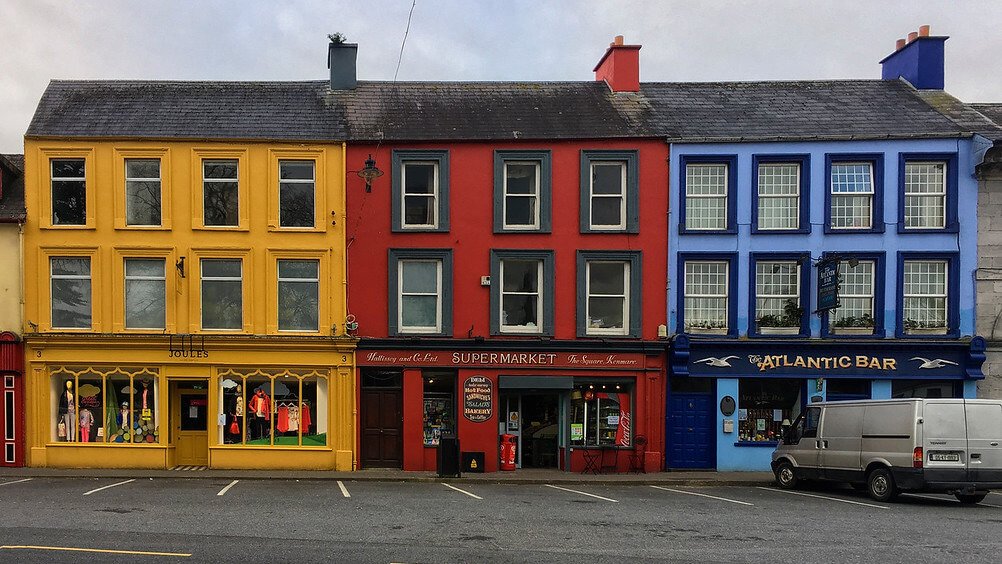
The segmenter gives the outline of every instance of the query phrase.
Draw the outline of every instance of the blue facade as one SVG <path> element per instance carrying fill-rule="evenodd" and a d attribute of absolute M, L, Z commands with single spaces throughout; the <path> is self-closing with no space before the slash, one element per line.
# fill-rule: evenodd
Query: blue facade
<path fill-rule="evenodd" d="M 711 382 L 700 389 L 713 395 L 717 470 L 767 470 L 780 423 L 776 418 L 790 419 L 800 410 L 750 409 L 752 404 L 769 405 L 769 401 L 804 403 L 825 399 L 830 385 L 838 390 L 832 396 L 889 398 L 907 382 L 926 381 L 925 393 L 974 397 L 980 372 L 982 340 L 970 341 L 974 331 L 977 234 L 977 190 L 970 139 L 692 144 L 671 144 L 668 296 L 670 335 L 685 335 L 672 350 L 671 388 L 699 388 L 685 379 L 704 378 Z M 872 264 L 873 333 L 864 335 L 845 329 L 831 333 L 826 315 L 814 315 L 817 284 L 816 262 L 832 254 Z M 946 266 L 948 328 L 945 334 L 927 334 L 915 320 L 903 320 L 903 264 L 912 260 L 933 261 Z M 684 275 L 686 260 L 728 261 L 727 328 L 686 327 Z M 758 165 L 772 162 L 797 163 L 800 172 L 799 225 L 782 231 L 758 228 Z M 800 329 L 778 330 L 756 322 L 755 267 L 758 262 L 793 261 L 800 266 L 799 310 L 780 315 L 789 325 L 802 320 Z M 689 163 L 718 163 L 728 165 L 727 225 L 713 232 L 685 227 L 687 172 Z M 904 228 L 904 166 L 909 161 L 946 162 L 943 226 Z M 832 163 L 865 163 L 873 176 L 872 221 L 869 227 L 837 230 L 831 226 Z M 725 416 L 720 402 L 728 397 L 736 400 L 736 412 Z M 668 459 L 668 469 L 686 462 Z"/>

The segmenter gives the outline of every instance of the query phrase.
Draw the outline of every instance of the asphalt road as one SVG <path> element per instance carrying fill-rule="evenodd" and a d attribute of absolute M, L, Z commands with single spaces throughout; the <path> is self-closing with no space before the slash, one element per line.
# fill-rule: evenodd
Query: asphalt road
<path fill-rule="evenodd" d="M 33 478 L 0 480 L 0 562 L 172 562 L 379 562 L 625 562 L 629 561 L 770 562 L 835 562 L 996 561 L 1002 548 L 1002 494 L 993 493 L 979 506 L 962 506 L 948 495 L 902 496 L 897 502 L 880 504 L 847 489 L 810 489 L 790 493 L 771 488 L 741 487 L 673 488 L 632 485 L 463 484 L 331 481 L 184 479 L 136 479 Z"/>

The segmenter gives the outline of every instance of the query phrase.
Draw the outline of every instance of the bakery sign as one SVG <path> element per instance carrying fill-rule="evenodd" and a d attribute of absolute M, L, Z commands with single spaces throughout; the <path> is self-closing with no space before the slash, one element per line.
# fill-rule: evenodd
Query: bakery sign
<path fill-rule="evenodd" d="M 473 422 L 481 422 L 488 421 L 493 416 L 493 382 L 484 376 L 472 376 L 465 380 L 463 386 L 463 413 L 465 418 Z"/>

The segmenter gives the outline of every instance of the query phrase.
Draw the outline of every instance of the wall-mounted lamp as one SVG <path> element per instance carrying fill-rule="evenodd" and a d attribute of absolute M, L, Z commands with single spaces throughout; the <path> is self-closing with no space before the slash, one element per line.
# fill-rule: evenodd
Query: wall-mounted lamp
<path fill-rule="evenodd" d="M 181 278 L 185 278 L 185 257 L 181 255 L 178 259 L 175 264 L 177 270 Z"/>
<path fill-rule="evenodd" d="M 366 192 L 371 192 L 371 183 L 373 179 L 380 177 L 385 173 L 376 167 L 376 161 L 370 153 L 366 159 L 364 168 L 356 172 L 357 175 L 365 181 L 366 188 Z"/>

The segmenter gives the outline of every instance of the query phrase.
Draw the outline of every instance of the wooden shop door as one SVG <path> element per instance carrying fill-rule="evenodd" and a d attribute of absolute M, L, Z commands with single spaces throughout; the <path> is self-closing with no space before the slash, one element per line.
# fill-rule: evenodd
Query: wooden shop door
<path fill-rule="evenodd" d="M 172 383 L 171 406 L 171 422 L 173 434 L 172 444 L 175 448 L 175 466 L 206 466 L 208 462 L 208 432 L 209 410 L 207 389 L 204 384 L 198 389 L 193 389 L 189 383 Z"/>
<path fill-rule="evenodd" d="M 362 438 L 361 451 L 363 468 L 379 467 L 390 468 L 402 468 L 402 428 L 403 424 L 402 409 L 402 389 L 363 389 L 361 394 Z"/>

